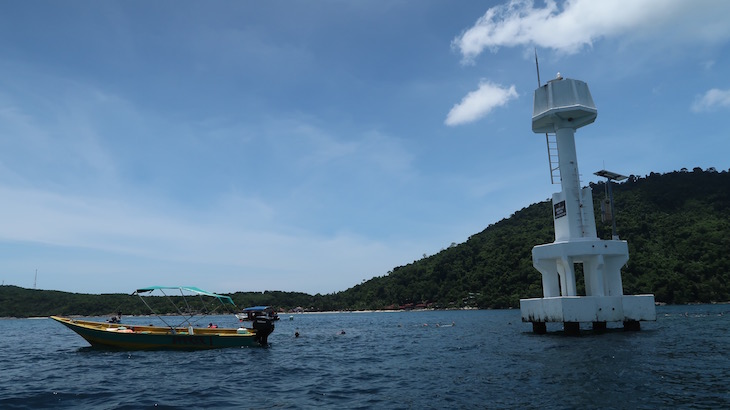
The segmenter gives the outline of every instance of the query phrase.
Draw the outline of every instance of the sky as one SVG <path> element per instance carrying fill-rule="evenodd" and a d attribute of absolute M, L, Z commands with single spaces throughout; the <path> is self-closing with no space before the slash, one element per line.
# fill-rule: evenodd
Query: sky
<path fill-rule="evenodd" d="M 0 280 L 5 285 L 83 293 L 126 293 L 143 286 L 195 286 L 218 292 L 279 290 L 326 294 L 341 291 L 459 243 L 528 205 L 546 200 L 561 187 L 551 183 L 545 136 L 531 132 L 532 98 L 538 85 L 535 58 L 537 52 L 542 83 L 558 75 L 587 82 L 598 110 L 597 120 L 575 133 L 582 184 L 601 180 L 592 173 L 604 169 L 636 177 L 696 167 L 730 169 L 730 2 L 719 0 L 444 1 L 440 0 L 195 1 L 191 0 L 53 1 L 0 2 Z"/>

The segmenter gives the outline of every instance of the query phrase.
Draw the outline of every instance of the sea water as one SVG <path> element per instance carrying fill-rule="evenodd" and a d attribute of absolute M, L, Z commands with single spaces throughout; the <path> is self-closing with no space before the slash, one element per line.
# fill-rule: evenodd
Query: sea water
<path fill-rule="evenodd" d="M 335 408 L 437 409 L 510 408 L 730 408 L 730 305 L 659 306 L 657 322 L 644 322 L 640 332 L 626 332 L 617 327 L 599 335 L 584 329 L 579 337 L 563 335 L 558 324 L 550 326 L 548 335 L 532 335 L 530 325 L 521 322 L 519 310 L 429 311 L 305 314 L 283 315 L 269 339 L 269 348 L 240 348 L 200 351 L 120 351 L 91 348 L 81 337 L 50 319 L 0 319 L 0 408 L 195 408 L 284 409 Z M 238 321 L 232 315 L 205 318 L 205 323 L 238 327 Z M 147 324 L 157 318 L 125 318 L 124 323 Z"/>

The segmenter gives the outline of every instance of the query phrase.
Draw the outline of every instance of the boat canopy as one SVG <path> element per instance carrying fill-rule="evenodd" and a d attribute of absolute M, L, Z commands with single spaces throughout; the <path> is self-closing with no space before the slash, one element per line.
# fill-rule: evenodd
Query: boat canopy
<path fill-rule="evenodd" d="M 221 303 L 226 304 L 235 305 L 231 297 L 217 294 L 207 291 L 201 289 L 196 287 L 184 287 L 176 286 L 178 287 L 158 286 L 152 286 L 150 287 L 140 288 L 136 290 L 136 294 L 151 292 L 157 290 L 175 290 L 186 291 L 206 296 L 214 297 L 218 299 Z"/>
<path fill-rule="evenodd" d="M 259 312 L 267 310 L 265 309 L 270 309 L 270 306 L 255 306 L 251 307 L 244 308 L 242 312 Z"/>

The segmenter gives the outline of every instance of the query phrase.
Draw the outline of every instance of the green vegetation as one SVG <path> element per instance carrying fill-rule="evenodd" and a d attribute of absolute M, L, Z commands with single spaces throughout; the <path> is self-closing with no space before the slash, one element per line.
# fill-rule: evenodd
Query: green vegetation
<path fill-rule="evenodd" d="M 629 242 L 630 261 L 622 271 L 625 294 L 654 293 L 657 301 L 673 304 L 698 302 L 703 303 L 730 301 L 730 173 L 696 168 L 692 172 L 682 171 L 662 175 L 653 173 L 643 179 L 632 175 L 626 182 L 613 186 L 617 225 L 619 236 Z M 465 243 L 445 249 L 433 256 L 396 268 L 385 277 L 377 278 L 348 290 L 352 301 L 380 305 L 429 302 L 438 307 L 472 305 L 482 308 L 518 307 L 520 298 L 542 296 L 540 274 L 532 267 L 531 248 L 535 245 L 552 242 L 554 237 L 550 201 L 545 201 L 530 206 L 470 237 Z M 593 185 L 599 239 L 611 239 L 611 226 L 600 221 L 600 204 L 604 199 L 605 183 Z"/>
<path fill-rule="evenodd" d="M 123 315 L 148 315 L 150 311 L 137 295 L 117 294 L 105 294 L 97 295 L 27 289 L 14 286 L 0 286 L 0 317 L 30 317 L 58 315 L 110 316 L 122 311 Z M 310 307 L 314 297 L 305 293 L 268 291 L 263 293 L 257 292 L 238 292 L 230 295 L 237 307 L 243 307 L 257 305 L 298 306 L 302 305 Z M 145 301 L 156 314 L 171 314 L 176 313 L 175 305 L 182 308 L 186 305 L 180 296 L 171 296 L 174 306 L 168 298 L 160 296 L 144 296 Z M 225 307 L 211 297 L 203 304 L 199 298 L 187 297 L 191 310 L 208 313 L 226 313 Z M 227 312 L 234 312 L 229 307 Z"/>
<path fill-rule="evenodd" d="M 625 294 L 654 293 L 657 301 L 672 304 L 722 302 L 730 299 L 730 173 L 696 168 L 665 174 L 651 174 L 643 178 L 632 176 L 625 182 L 613 186 L 618 234 L 629 243 L 630 260 L 622 271 Z M 543 201 L 518 211 L 510 217 L 491 225 L 462 244 L 453 244 L 435 255 L 395 268 L 385 276 L 377 277 L 344 291 L 326 295 L 271 291 L 263 292 L 240 292 L 230 295 L 238 306 L 271 305 L 287 309 L 302 307 L 306 310 L 348 310 L 427 306 L 441 308 L 472 306 L 482 308 L 518 307 L 520 298 L 542 296 L 540 274 L 532 267 L 531 250 L 533 246 L 552 242 L 554 238 L 550 201 Z M 0 317 L 21 317 L 63 314 L 106 315 L 120 310 L 126 314 L 148 314 L 136 296 L 122 295 L 91 295 L 23 289 L 11 286 L 0 286 Z M 611 227 L 600 221 L 600 204 L 604 199 L 605 183 L 593 184 L 599 238 L 611 238 Z M 160 313 L 166 313 L 165 308 L 160 306 Z"/>

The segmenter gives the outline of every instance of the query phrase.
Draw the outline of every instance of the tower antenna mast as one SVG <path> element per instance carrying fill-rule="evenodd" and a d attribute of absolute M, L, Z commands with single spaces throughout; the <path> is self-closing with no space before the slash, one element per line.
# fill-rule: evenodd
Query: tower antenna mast
<path fill-rule="evenodd" d="M 557 179 L 559 181 L 559 153 L 557 150 L 557 143 L 555 142 L 551 145 L 550 138 L 548 132 L 545 132 L 547 152 L 548 154 L 548 159 L 550 170 L 551 183 L 555 184 Z M 536 69 L 537 79 L 538 85 L 538 89 L 542 87 L 541 83 L 538 58 L 537 52 L 535 46 L 534 50 Z"/>
<path fill-rule="evenodd" d="M 538 88 L 541 87 L 540 73 L 539 70 L 538 55 L 537 57 L 536 46 L 534 49 L 536 67 L 538 86 Z"/>

